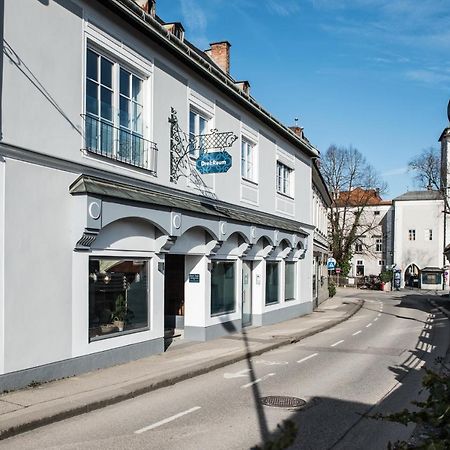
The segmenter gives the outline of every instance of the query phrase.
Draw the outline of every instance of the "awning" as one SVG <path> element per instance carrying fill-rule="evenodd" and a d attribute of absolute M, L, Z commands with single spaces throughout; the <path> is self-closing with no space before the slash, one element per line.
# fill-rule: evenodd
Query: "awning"
<path fill-rule="evenodd" d="M 145 204 L 206 215 L 213 216 L 232 221 L 248 223 L 296 233 L 306 236 L 310 234 L 302 227 L 311 228 L 307 224 L 256 211 L 208 198 L 186 194 L 173 190 L 172 192 L 158 191 L 156 185 L 154 190 L 84 175 L 81 175 L 69 188 L 69 192 L 73 195 L 87 194 Z"/>

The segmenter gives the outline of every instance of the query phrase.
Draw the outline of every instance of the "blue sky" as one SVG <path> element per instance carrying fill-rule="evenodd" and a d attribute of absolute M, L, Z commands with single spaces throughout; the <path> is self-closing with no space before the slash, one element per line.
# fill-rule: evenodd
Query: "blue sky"
<path fill-rule="evenodd" d="M 439 147 L 438 138 L 448 123 L 446 111 L 450 93 L 450 0 L 157 0 L 157 12 L 164 21 L 181 21 L 186 29 L 186 37 L 201 49 L 207 49 L 210 42 L 228 40 L 231 44 L 231 75 L 237 79 L 249 79 L 254 98 L 286 125 L 293 125 L 296 116 L 311 142 L 323 153 L 332 144 L 345 146 L 352 145 L 360 150 L 388 184 L 389 190 L 384 198 L 391 198 L 416 187 L 407 169 L 407 161 L 426 147 Z"/>

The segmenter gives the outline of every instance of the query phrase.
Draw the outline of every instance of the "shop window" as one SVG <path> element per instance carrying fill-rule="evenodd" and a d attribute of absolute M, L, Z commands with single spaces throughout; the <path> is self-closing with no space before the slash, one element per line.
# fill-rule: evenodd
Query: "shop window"
<path fill-rule="evenodd" d="M 234 262 L 226 261 L 212 261 L 211 278 L 211 315 L 216 315 L 234 312 L 236 307 L 235 304 L 235 266 Z"/>
<path fill-rule="evenodd" d="M 278 266 L 279 266 L 278 262 L 266 262 L 266 299 L 265 301 L 266 305 L 276 303 L 278 303 L 279 299 L 279 279 Z"/>
<path fill-rule="evenodd" d="M 90 258 L 89 263 L 89 340 L 106 336 L 112 336 L 119 333 L 147 329 L 149 324 L 148 313 L 148 262 L 144 260 L 114 259 L 105 258 Z"/>
<path fill-rule="evenodd" d="M 285 301 L 292 300 L 296 299 L 295 298 L 295 270 L 296 266 L 295 262 L 286 262 L 285 265 Z"/>

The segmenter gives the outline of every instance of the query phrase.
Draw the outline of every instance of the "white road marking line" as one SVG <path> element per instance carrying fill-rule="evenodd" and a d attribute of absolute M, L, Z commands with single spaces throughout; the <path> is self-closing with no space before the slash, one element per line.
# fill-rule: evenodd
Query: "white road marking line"
<path fill-rule="evenodd" d="M 241 386 L 241 389 L 247 388 L 268 378 L 275 375 L 275 373 L 270 373 L 266 375 L 251 382 Z"/>
<path fill-rule="evenodd" d="M 374 320 L 374 322 L 378 320 L 378 318 L 377 316 Z"/>
<path fill-rule="evenodd" d="M 370 323 L 366 325 L 366 328 L 370 327 L 371 325 L 372 327 L 372 323 Z"/>
<path fill-rule="evenodd" d="M 380 313 L 376 316 L 381 317 L 381 313 Z"/>
<path fill-rule="evenodd" d="M 358 331 L 352 334 L 352 336 L 355 336 L 361 333 L 363 331 L 361 330 Z"/>
<path fill-rule="evenodd" d="M 277 365 L 287 365 L 290 363 L 287 361 L 273 361 L 263 360 L 259 360 L 254 362 L 257 364 L 263 364 L 268 366 Z"/>
<path fill-rule="evenodd" d="M 313 353 L 315 354 L 312 354 L 297 361 L 297 363 L 301 363 L 314 357 L 318 355 L 318 353 Z"/>
<path fill-rule="evenodd" d="M 226 373 L 223 375 L 225 379 L 230 379 L 242 377 L 246 377 L 248 375 L 246 374 L 252 370 L 250 369 L 244 369 L 234 373 Z"/>
<path fill-rule="evenodd" d="M 158 427 L 171 422 L 185 415 L 189 414 L 198 410 L 202 408 L 200 406 L 196 406 L 185 411 L 179 413 L 150 425 L 135 431 L 134 433 L 136 434 L 140 434 L 142 433 Z"/>
<path fill-rule="evenodd" d="M 331 347 L 334 347 L 344 342 L 344 340 L 340 340 L 338 341 L 333 344 L 331 344 Z"/>

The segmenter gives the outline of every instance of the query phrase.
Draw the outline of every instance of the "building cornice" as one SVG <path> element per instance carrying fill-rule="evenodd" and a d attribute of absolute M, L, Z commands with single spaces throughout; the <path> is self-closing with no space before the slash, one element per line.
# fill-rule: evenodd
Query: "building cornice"
<path fill-rule="evenodd" d="M 185 43 L 169 32 L 155 19 L 150 15 L 146 13 L 132 0 L 98 0 L 98 2 L 120 16 L 132 26 L 152 38 L 154 42 L 176 57 L 186 65 L 218 88 L 230 98 L 255 116 L 309 157 L 317 157 L 320 153 L 309 143 L 299 138 L 287 127 L 280 122 L 261 106 L 249 95 L 237 87 L 234 80 Z"/>

